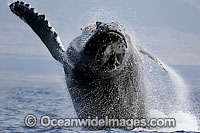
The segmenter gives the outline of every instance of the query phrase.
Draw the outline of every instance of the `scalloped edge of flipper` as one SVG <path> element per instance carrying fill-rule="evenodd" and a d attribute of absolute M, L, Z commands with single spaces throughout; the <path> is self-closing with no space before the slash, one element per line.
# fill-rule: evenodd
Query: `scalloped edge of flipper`
<path fill-rule="evenodd" d="M 28 4 L 22 1 L 17 1 L 15 2 L 10 4 L 9 6 L 12 12 L 26 23 L 32 28 L 32 29 L 39 37 L 49 50 L 53 57 L 57 60 L 63 64 L 66 62 L 63 54 L 66 51 L 62 43 L 60 38 L 55 30 L 48 20 L 46 18 L 44 14 L 41 14 L 36 11 L 35 8 L 33 8 Z"/>

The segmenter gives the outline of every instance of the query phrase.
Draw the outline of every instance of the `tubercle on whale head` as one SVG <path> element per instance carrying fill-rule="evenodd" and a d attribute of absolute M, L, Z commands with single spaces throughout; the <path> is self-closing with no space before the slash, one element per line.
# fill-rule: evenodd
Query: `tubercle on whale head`
<path fill-rule="evenodd" d="M 120 66 L 123 62 L 128 47 L 126 34 L 124 28 L 119 24 L 114 22 L 110 23 L 96 22 L 97 23 L 89 27 L 82 32 L 90 32 L 91 36 L 88 39 L 84 45 L 84 48 L 82 52 L 84 55 L 90 59 L 90 61 L 94 63 L 95 69 L 100 70 L 112 71 L 113 70 Z"/>

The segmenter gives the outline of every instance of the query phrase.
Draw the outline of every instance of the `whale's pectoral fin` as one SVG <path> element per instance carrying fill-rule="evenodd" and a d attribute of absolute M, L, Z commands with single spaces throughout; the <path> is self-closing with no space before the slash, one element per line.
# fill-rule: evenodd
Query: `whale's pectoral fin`
<path fill-rule="evenodd" d="M 13 3 L 9 6 L 11 10 L 14 14 L 18 16 L 32 28 L 32 29 L 39 37 L 46 46 L 52 55 L 55 59 L 63 64 L 65 62 L 64 57 L 63 55 L 65 51 L 64 46 L 63 46 L 59 36 L 57 34 L 53 27 L 50 25 L 49 21 L 45 19 L 45 15 L 41 15 L 35 11 L 35 9 L 30 7 L 30 5 L 23 2 L 20 2 L 18 1 Z"/>
<path fill-rule="evenodd" d="M 158 64 L 167 72 L 168 72 L 166 68 L 165 68 L 163 63 L 157 58 L 155 57 L 147 51 L 139 46 L 137 46 L 137 48 L 139 51 L 141 53 L 148 56 L 148 57 L 154 61 Z"/>

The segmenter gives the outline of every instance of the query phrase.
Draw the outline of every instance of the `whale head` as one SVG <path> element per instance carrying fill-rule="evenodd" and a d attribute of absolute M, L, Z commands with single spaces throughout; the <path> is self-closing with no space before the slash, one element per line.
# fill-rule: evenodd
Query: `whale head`
<path fill-rule="evenodd" d="M 96 24 L 85 27 L 82 31 L 82 34 L 71 42 L 74 44 L 70 45 L 70 47 L 67 52 L 69 59 L 70 62 L 73 63 L 77 71 L 82 71 L 82 73 L 90 73 L 91 76 L 91 72 L 96 74 L 99 73 L 102 77 L 102 74 L 107 74 L 108 75 L 112 74 L 117 71 L 119 72 L 126 61 L 129 54 L 128 50 L 130 46 L 131 40 L 130 42 L 130 38 L 125 32 L 125 30 L 122 25 L 119 24 L 114 22 L 109 23 L 97 22 L 96 23 Z"/>
<path fill-rule="evenodd" d="M 90 26 L 84 29 L 83 34 L 86 33 L 90 33 L 90 35 L 85 43 L 82 52 L 89 60 L 89 62 L 93 64 L 92 66 L 97 70 L 102 72 L 109 71 L 117 70 L 120 65 L 122 65 L 128 48 L 128 44 L 129 40 L 127 40 L 128 36 L 125 32 L 123 26 L 117 23 L 111 22 L 113 23 L 108 23 L 96 22 L 96 24 L 92 26 Z"/>

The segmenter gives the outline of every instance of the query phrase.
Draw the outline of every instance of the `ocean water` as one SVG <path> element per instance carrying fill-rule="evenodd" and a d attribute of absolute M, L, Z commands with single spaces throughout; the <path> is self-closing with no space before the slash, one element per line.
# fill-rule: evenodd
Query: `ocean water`
<path fill-rule="evenodd" d="M 2 132 L 41 132 L 45 131 L 52 132 L 63 132 L 74 131 L 78 132 L 89 131 L 80 127 L 62 128 L 43 128 L 38 121 L 37 125 L 33 128 L 25 127 L 24 119 L 27 114 L 34 114 L 39 122 L 40 117 L 44 115 L 48 115 L 52 118 L 77 118 L 71 99 L 66 86 L 65 81 L 63 76 L 64 74 L 60 65 L 54 62 L 53 64 L 58 68 L 56 76 L 52 76 L 45 74 L 38 76 L 33 77 L 28 77 L 28 74 L 20 75 L 15 74 L 15 76 L 6 74 L 4 76 L 8 75 L 7 79 L 1 78 L 2 81 L 6 82 L 10 82 L 10 84 L 0 86 L 0 128 Z M 176 128 L 172 128 L 168 129 L 164 128 L 159 128 L 148 130 L 142 129 L 138 129 L 131 131 L 125 131 L 128 132 L 148 132 L 155 131 L 153 132 L 180 131 L 198 131 L 200 114 L 199 110 L 200 108 L 200 100 L 199 96 L 200 92 L 197 88 L 189 88 L 189 83 L 187 88 L 180 88 L 184 90 L 181 92 L 181 90 L 176 90 L 177 86 L 173 88 L 173 82 L 171 82 L 169 74 L 162 70 L 159 66 L 152 62 L 147 60 L 145 67 L 146 77 L 148 77 L 147 83 L 149 83 L 147 88 L 148 110 L 153 118 L 175 118 L 177 123 Z M 178 70 L 183 72 L 186 70 L 192 72 L 198 68 L 194 67 L 178 66 L 172 66 Z M 106 131 L 124 132 L 123 130 L 117 129 L 112 129 L 108 130 L 102 130 L 96 132 L 108 132 Z M 186 81 L 176 81 L 175 84 L 179 86 L 180 83 L 186 85 Z M 189 77 L 186 72 L 185 74 L 190 80 L 194 81 L 196 79 L 190 79 L 198 77 Z M 190 102 L 189 105 L 185 105 L 185 101 Z M 198 84 L 194 85 L 194 83 L 192 87 L 198 87 Z M 180 100 L 184 100 L 183 104 Z M 50 65 L 53 62 L 49 61 Z M 188 89 L 187 92 L 183 89 Z M 178 80 L 182 79 L 180 76 Z M 181 97 L 180 98 L 179 93 L 181 93 Z"/>

